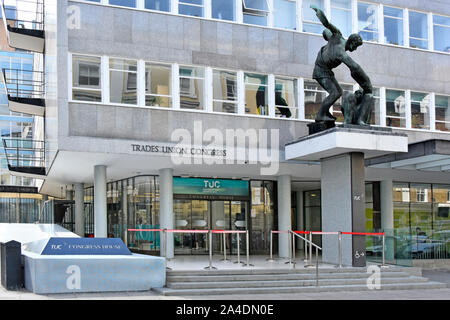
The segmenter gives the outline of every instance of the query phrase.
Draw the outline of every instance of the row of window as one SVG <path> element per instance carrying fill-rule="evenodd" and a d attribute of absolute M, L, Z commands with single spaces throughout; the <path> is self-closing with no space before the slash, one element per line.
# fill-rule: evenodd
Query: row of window
<path fill-rule="evenodd" d="M 273 75 L 249 73 L 242 71 L 223 70 L 207 67 L 157 63 L 104 57 L 89 56 L 73 54 L 71 70 L 72 86 L 70 94 L 73 101 L 83 101 L 153 107 L 161 107 L 177 109 L 199 110 L 237 114 L 246 114 L 307 120 L 313 120 L 327 94 L 314 80 L 282 77 Z M 375 105 L 371 119 L 372 124 L 381 126 L 450 131 L 450 96 L 419 92 L 381 88 L 374 88 Z M 344 94 L 330 110 L 339 122 L 343 121 L 341 106 L 346 94 L 358 89 L 357 84 L 341 84 Z"/>
<path fill-rule="evenodd" d="M 382 4 L 350 0 L 208 0 L 89 0 L 85 0 L 91 2 L 144 9 L 163 11 L 192 16 L 203 17 L 278 28 L 321 34 L 324 28 L 310 7 L 311 3 L 322 9 L 333 24 L 341 30 L 344 37 L 348 37 L 351 33 L 359 33 L 365 41 L 445 52 L 450 52 L 450 17 L 406 9 L 388 6 Z"/>

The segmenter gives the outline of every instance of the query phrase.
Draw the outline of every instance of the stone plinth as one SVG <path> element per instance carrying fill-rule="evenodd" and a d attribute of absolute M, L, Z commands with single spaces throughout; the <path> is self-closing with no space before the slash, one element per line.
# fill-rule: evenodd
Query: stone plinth
<path fill-rule="evenodd" d="M 332 128 L 322 132 L 305 137 L 286 145 L 285 150 L 286 160 L 321 160 L 321 190 L 322 232 L 366 232 L 365 219 L 365 158 L 383 155 L 396 152 L 408 152 L 408 138 L 406 134 L 393 133 L 390 129 L 363 127 L 348 125 Z M 357 235 L 342 235 L 342 265 L 351 265 L 355 267 L 362 267 L 366 265 L 366 241 L 365 236 Z M 322 235 L 322 262 L 339 264 L 338 236 L 334 235 Z"/>

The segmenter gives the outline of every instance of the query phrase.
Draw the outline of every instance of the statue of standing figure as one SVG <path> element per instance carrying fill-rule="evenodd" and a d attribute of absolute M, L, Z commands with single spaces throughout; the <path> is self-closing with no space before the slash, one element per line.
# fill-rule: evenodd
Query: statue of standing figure
<path fill-rule="evenodd" d="M 370 79 L 364 71 L 347 53 L 347 51 L 353 52 L 363 44 L 360 34 L 351 34 L 347 40 L 344 39 L 340 30 L 329 22 L 323 11 L 314 5 L 310 5 L 325 28 L 323 32 L 323 37 L 328 43 L 322 47 L 317 56 L 313 73 L 313 77 L 329 94 L 323 102 L 315 119 L 316 123 L 334 122 L 336 119 L 329 111 L 330 107 L 342 96 L 343 91 L 336 79 L 332 70 L 343 63 L 350 69 L 352 78 L 359 84 L 362 89 L 346 97 L 342 107 L 346 124 L 352 124 L 365 126 L 369 125 L 371 112 L 374 102 L 372 85 Z"/>

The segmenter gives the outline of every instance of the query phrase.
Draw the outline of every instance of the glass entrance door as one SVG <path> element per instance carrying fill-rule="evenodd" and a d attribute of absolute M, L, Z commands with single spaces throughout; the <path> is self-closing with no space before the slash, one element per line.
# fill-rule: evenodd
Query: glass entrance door
<path fill-rule="evenodd" d="M 175 225 L 175 229 L 182 230 L 209 230 L 210 208 L 210 203 L 206 200 L 174 200 Z M 174 250 L 175 254 L 208 254 L 208 234 L 196 233 L 174 233 Z"/>
<path fill-rule="evenodd" d="M 240 201 L 211 201 L 211 214 L 212 230 L 247 230 L 247 219 L 248 203 Z M 228 254 L 237 254 L 237 234 L 227 234 L 225 237 L 226 246 Z M 217 255 L 218 253 L 223 254 L 223 234 L 215 234 L 213 241 L 213 250 Z M 245 234 L 239 234 L 239 244 L 241 253 L 245 252 Z"/>
<path fill-rule="evenodd" d="M 188 200 L 174 199 L 175 229 L 184 230 L 247 230 L 248 202 L 238 201 L 220 201 L 198 200 Z M 192 233 L 175 233 L 174 238 L 175 254 L 181 255 L 200 254 L 209 254 L 208 234 Z M 237 254 L 237 238 L 236 234 L 226 234 L 226 242 L 227 254 Z M 223 234 L 213 234 L 213 250 L 214 254 L 223 254 Z M 239 241 L 241 255 L 245 253 L 245 234 L 239 234 Z"/>

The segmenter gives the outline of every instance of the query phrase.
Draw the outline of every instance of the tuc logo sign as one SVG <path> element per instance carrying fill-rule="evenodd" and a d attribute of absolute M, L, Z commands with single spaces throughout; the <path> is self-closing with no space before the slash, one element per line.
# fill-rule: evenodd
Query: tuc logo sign
<path fill-rule="evenodd" d="M 218 181 L 204 180 L 204 187 L 210 189 L 220 189 L 221 185 L 220 181 Z"/>

